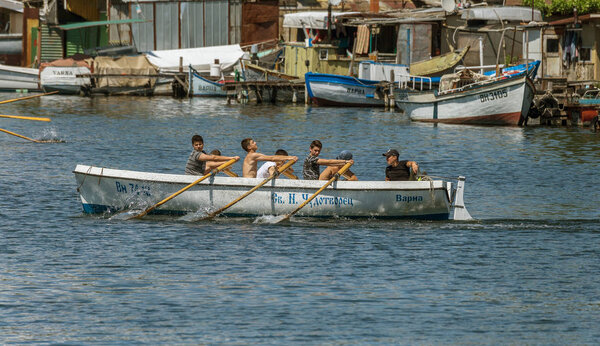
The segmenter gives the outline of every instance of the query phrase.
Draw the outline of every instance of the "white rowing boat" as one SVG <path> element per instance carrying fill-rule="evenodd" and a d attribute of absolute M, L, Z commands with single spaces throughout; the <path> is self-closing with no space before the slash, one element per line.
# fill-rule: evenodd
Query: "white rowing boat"
<path fill-rule="evenodd" d="M 398 182 L 372 181 L 336 181 L 296 214 L 296 216 L 325 217 L 336 216 L 354 218 L 398 218 L 444 220 L 450 219 L 461 220 L 471 219 L 463 202 L 464 178 L 460 177 L 455 184 L 445 180 Z M 130 171 L 83 165 L 77 165 L 74 171 L 84 213 L 100 213 L 131 209 L 145 209 L 195 181 L 197 176 Z M 225 216 L 247 216 L 280 215 L 289 213 L 305 201 L 323 185 L 324 181 L 274 179 L 226 211 Z M 200 211 L 210 211 L 224 206 L 264 180 L 256 178 L 238 178 L 214 176 L 205 180 L 152 211 L 161 214 L 183 214 Z"/>

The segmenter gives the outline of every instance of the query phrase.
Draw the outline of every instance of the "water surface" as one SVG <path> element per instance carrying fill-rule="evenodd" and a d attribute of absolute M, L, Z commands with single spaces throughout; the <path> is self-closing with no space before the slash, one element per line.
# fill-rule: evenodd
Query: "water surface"
<path fill-rule="evenodd" d="M 0 132 L 0 343 L 147 344 L 247 343 L 406 344 L 518 344 L 595 343 L 600 337 L 597 321 L 600 314 L 600 210 L 599 178 L 600 136 L 584 128 L 527 128 L 459 126 L 412 123 L 402 115 L 381 110 L 361 109 L 308 108 L 304 106 L 226 105 L 224 99 L 193 99 L 106 97 L 87 98 L 54 96 L 2 105 L 2 114 L 52 117 L 52 123 L 0 119 L 0 127 L 36 139 L 58 140 L 64 143 L 35 144 Z M 132 222 L 82 214 L 72 171 L 77 163 L 123 169 L 181 174 L 191 148 L 190 137 L 201 133 L 207 150 L 218 148 L 226 155 L 244 155 L 239 142 L 247 136 L 257 140 L 260 152 L 270 154 L 280 147 L 303 159 L 313 138 L 324 142 L 323 158 L 334 158 L 340 150 L 352 150 L 356 163 L 353 170 L 361 180 L 383 180 L 386 160 L 380 155 L 389 148 L 399 149 L 402 158 L 414 159 L 431 175 L 447 177 L 467 176 L 465 203 L 475 222 L 450 222 L 295 219 L 287 225 L 260 225 L 253 220 L 220 218 L 212 222 L 190 223 L 167 217 L 154 217 Z"/>

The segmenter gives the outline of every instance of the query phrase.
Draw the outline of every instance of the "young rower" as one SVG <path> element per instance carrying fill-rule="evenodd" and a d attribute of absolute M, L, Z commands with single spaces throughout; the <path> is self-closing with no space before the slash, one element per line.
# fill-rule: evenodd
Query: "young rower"
<path fill-rule="evenodd" d="M 337 166 L 342 166 L 349 162 L 354 162 L 353 160 L 331 159 L 322 159 L 318 157 L 321 151 L 322 147 L 322 143 L 318 140 L 314 140 L 310 145 L 310 150 L 309 154 L 304 161 L 303 168 L 303 179 L 310 180 L 318 180 L 320 175 L 320 165 Z"/>
<path fill-rule="evenodd" d="M 277 169 L 283 165 L 283 161 L 277 161 L 279 162 L 271 161 L 266 162 L 258 169 L 256 177 L 259 178 L 267 178 L 271 176 Z M 288 152 L 282 149 L 278 149 L 275 153 L 275 155 L 288 156 Z M 289 167 L 283 174 L 289 177 L 293 175 L 293 168 Z"/>
<path fill-rule="evenodd" d="M 319 180 L 328 180 L 332 178 L 341 168 L 341 166 L 327 166 L 319 176 Z M 347 161 L 352 160 L 353 156 L 350 151 L 345 150 L 340 152 L 336 159 L 339 160 L 343 160 Z M 352 171 L 348 170 L 341 176 L 350 181 L 357 181 L 358 179 L 356 175 Z"/>
<path fill-rule="evenodd" d="M 219 162 L 220 164 L 226 161 L 233 159 L 239 159 L 239 156 L 232 156 L 210 155 L 203 150 L 204 144 L 202 136 L 196 134 L 192 138 L 193 151 L 191 153 L 188 159 L 185 169 L 185 174 L 192 175 L 205 175 L 206 169 L 206 162 L 209 161 Z"/>
<path fill-rule="evenodd" d="M 281 162 L 289 160 L 297 161 L 298 158 L 295 156 L 281 155 L 265 155 L 257 152 L 258 147 L 256 142 L 251 138 L 245 138 L 241 143 L 242 148 L 247 152 L 246 156 L 243 163 L 243 177 L 253 178 L 257 178 L 257 165 L 258 161 L 268 161 Z"/>

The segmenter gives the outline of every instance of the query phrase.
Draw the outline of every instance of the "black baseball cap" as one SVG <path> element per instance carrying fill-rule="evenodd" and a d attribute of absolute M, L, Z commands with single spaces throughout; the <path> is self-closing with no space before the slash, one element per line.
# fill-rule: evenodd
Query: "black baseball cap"
<path fill-rule="evenodd" d="M 390 149 L 385 153 L 381 155 L 387 157 L 391 156 L 394 156 L 399 157 L 399 152 L 397 150 L 393 149 Z"/>

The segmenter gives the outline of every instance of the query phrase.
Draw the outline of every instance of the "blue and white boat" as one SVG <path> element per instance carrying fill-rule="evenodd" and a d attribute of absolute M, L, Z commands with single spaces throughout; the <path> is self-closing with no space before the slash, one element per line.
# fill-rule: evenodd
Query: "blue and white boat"
<path fill-rule="evenodd" d="M 407 81 L 409 77 L 407 65 L 395 64 L 379 63 L 371 61 L 364 61 L 359 64 L 359 77 L 330 74 L 316 73 L 305 73 L 305 80 L 308 96 L 315 105 L 330 106 L 380 107 L 385 106 L 384 95 L 377 89 L 380 82 L 389 82 L 392 78 L 392 74 L 395 81 Z"/>
<path fill-rule="evenodd" d="M 471 220 L 464 203 L 465 177 L 459 177 L 457 181 L 443 180 L 419 181 L 336 181 L 294 215 L 298 216 L 322 217 L 373 218 L 446 220 Z M 77 165 L 74 172 L 84 213 L 107 213 L 129 209 L 143 209 L 160 201 L 197 180 L 198 176 L 131 171 L 83 165 Z M 246 216 L 281 215 L 290 213 L 323 186 L 324 182 L 316 180 L 296 180 L 276 178 L 227 210 L 224 216 Z M 226 177 L 214 176 L 197 184 L 154 210 L 154 214 L 182 214 L 213 210 L 226 205 L 257 185 L 264 179 L 257 178 Z"/>
<path fill-rule="evenodd" d="M 357 79 L 356 77 L 328 74 L 314 73 L 305 73 L 305 80 L 308 96 L 313 103 L 320 106 L 345 106 L 368 107 L 384 107 L 384 102 L 383 98 L 376 98 L 375 95 L 379 81 Z"/>
<path fill-rule="evenodd" d="M 207 78 L 200 75 L 196 70 L 189 66 L 189 85 L 188 94 L 191 96 L 199 96 L 222 97 L 227 97 L 227 92 L 223 88 L 224 84 L 224 80 L 213 81 Z"/>

